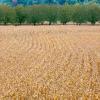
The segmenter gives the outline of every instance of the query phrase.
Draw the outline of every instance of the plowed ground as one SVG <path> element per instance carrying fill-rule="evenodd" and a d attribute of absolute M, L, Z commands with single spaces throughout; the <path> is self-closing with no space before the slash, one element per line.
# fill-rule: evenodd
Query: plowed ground
<path fill-rule="evenodd" d="M 100 26 L 73 26 L 75 25 L 63 26 L 59 25 L 57 26 L 4 26 L 0 26 L 0 100 L 100 100 Z"/>

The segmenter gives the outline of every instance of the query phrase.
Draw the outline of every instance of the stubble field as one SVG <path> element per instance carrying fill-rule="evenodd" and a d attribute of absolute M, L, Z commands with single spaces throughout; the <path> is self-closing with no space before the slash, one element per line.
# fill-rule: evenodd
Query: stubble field
<path fill-rule="evenodd" d="M 4 26 L 0 26 L 0 100 L 100 100 L 100 26 L 76 26 L 72 25 L 64 26 L 59 25 L 57 26 Z"/>

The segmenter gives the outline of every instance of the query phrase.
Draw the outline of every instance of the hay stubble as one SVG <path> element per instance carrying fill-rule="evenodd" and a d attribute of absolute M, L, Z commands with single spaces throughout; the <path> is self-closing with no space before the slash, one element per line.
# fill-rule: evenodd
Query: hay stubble
<path fill-rule="evenodd" d="M 43 26 L 35 26 L 37 27 L 29 26 L 7 26 L 9 27 L 0 26 L 0 99 L 7 100 L 79 100 L 99 100 L 100 98 L 100 43 L 100 27 L 98 26 Z"/>

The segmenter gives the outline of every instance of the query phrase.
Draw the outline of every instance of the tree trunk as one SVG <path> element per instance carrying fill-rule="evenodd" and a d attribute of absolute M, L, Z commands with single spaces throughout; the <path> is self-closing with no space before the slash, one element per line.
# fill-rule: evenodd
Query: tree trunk
<path fill-rule="evenodd" d="M 49 25 L 51 25 L 51 21 L 49 21 Z"/>
<path fill-rule="evenodd" d="M 36 24 L 37 23 L 33 23 L 35 27 Z"/>
<path fill-rule="evenodd" d="M 64 25 L 67 23 L 63 22 L 63 26 Z"/>
<path fill-rule="evenodd" d="M 7 25 L 7 22 L 4 22 L 4 25 Z"/>
<path fill-rule="evenodd" d="M 41 26 L 42 25 L 45 23 L 41 22 Z"/>
<path fill-rule="evenodd" d="M 96 22 L 95 21 L 90 23 L 93 25 L 95 25 Z"/>
<path fill-rule="evenodd" d="M 20 25 L 23 23 L 19 22 Z"/>

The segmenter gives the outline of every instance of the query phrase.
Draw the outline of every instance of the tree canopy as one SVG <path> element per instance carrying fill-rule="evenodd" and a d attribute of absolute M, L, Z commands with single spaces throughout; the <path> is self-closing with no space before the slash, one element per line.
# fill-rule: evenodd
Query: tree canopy
<path fill-rule="evenodd" d="M 59 24 L 57 23 L 64 24 L 62 25 L 69 23 L 67 22 L 75 23 L 79 25 L 83 24 L 84 23 L 91 23 L 93 25 L 97 23 L 95 22 L 100 22 L 100 6 L 96 4 L 80 5 L 69 5 L 67 4 L 62 6 L 60 5 L 39 5 L 25 6 L 19 5 L 15 7 L 13 7 L 5 5 L 0 5 L 0 24 L 15 24 L 19 25 L 24 24 L 34 24 L 32 25 L 41 24 L 48 23 L 49 25 L 54 24 Z"/>

